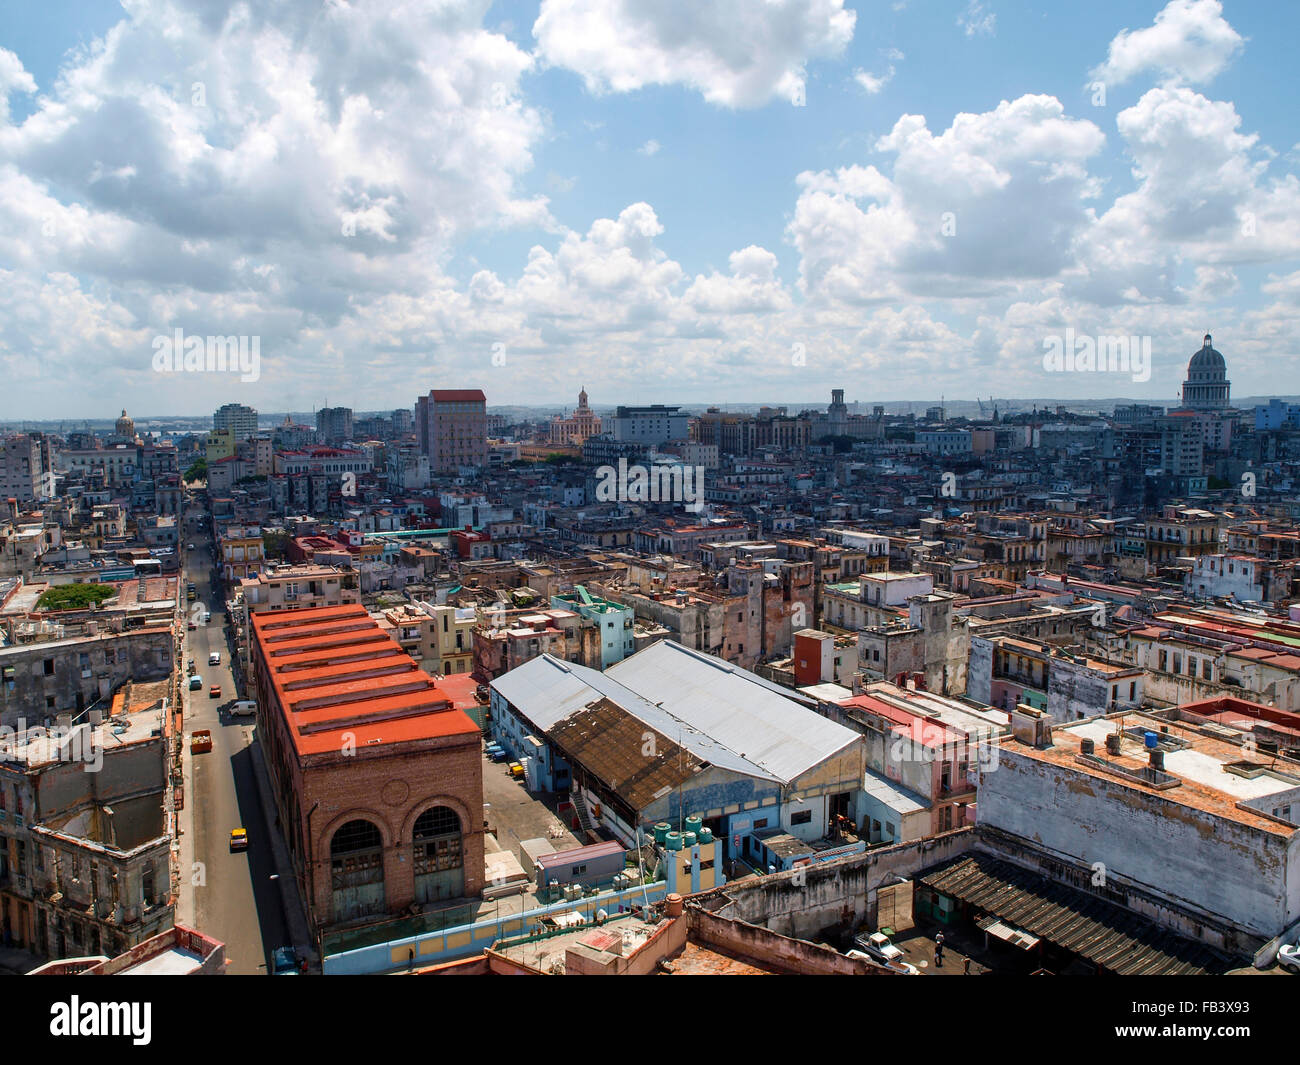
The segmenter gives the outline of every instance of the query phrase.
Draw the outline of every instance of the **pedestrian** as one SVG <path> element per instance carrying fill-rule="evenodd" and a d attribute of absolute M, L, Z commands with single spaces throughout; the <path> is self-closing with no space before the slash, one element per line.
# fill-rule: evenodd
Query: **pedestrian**
<path fill-rule="evenodd" d="M 971 970 L 971 959 L 968 957 L 964 959 L 963 968 L 963 975 L 969 975 Z"/>
<path fill-rule="evenodd" d="M 942 966 L 943 947 L 944 937 L 942 932 L 938 932 L 935 938 L 935 959 L 937 968 Z"/>

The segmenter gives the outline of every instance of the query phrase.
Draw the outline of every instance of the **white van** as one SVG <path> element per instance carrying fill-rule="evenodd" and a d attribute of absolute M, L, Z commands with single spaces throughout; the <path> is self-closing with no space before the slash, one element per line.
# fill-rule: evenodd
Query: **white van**
<path fill-rule="evenodd" d="M 257 705 L 255 700 L 238 700 L 231 705 L 230 712 L 231 716 L 255 716 L 257 711 Z"/>
<path fill-rule="evenodd" d="M 210 665 L 219 665 L 221 661 L 221 656 L 219 652 L 211 652 L 209 656 L 208 663 Z"/>

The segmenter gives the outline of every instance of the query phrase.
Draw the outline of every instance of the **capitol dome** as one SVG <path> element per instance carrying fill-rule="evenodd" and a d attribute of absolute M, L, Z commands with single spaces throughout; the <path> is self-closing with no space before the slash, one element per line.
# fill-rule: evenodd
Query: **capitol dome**
<path fill-rule="evenodd" d="M 1212 346 L 1212 337 L 1208 333 L 1204 336 L 1202 346 L 1189 361 L 1186 379 L 1183 386 L 1183 407 L 1195 410 L 1222 410 L 1228 407 L 1230 384 L 1226 376 L 1226 362 L 1223 355 Z"/>

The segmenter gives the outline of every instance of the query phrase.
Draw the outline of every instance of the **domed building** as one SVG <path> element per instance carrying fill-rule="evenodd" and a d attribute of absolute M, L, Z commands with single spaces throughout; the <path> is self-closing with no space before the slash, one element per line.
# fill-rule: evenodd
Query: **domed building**
<path fill-rule="evenodd" d="M 588 404 L 588 395 L 584 387 L 579 393 L 578 406 L 570 417 L 553 416 L 548 439 L 551 444 L 560 445 L 580 446 L 590 437 L 601 433 L 602 419 L 592 411 Z"/>
<path fill-rule="evenodd" d="M 133 420 L 127 413 L 124 408 L 115 423 L 114 440 L 119 442 L 132 443 L 136 442 L 136 434 Z"/>
<path fill-rule="evenodd" d="M 1191 357 L 1182 391 L 1182 404 L 1185 409 L 1201 411 L 1223 411 L 1229 408 L 1230 382 L 1226 376 L 1226 363 L 1222 354 L 1213 348 L 1211 334 L 1204 335 L 1203 346 Z"/>

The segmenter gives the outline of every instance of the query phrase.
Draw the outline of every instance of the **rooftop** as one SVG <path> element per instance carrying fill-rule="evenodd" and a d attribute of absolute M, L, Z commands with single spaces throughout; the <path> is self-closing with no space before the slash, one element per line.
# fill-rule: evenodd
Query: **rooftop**
<path fill-rule="evenodd" d="M 267 666 L 280 712 L 285 713 L 292 739 L 299 756 L 342 751 L 346 732 L 357 749 L 455 737 L 478 736 L 479 729 L 358 603 L 253 615 L 252 635 Z"/>

